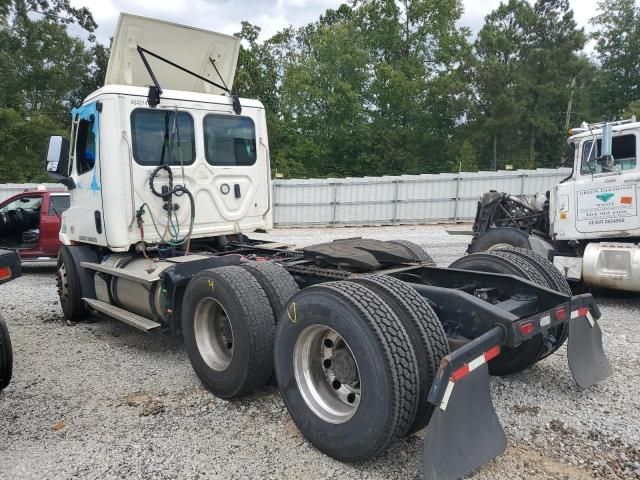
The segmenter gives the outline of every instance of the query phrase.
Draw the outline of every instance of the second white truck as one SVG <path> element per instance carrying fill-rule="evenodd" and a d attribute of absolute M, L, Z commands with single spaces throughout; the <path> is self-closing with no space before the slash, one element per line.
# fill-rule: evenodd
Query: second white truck
<path fill-rule="evenodd" d="M 640 291 L 640 218 L 638 208 L 638 187 L 640 183 L 640 165 L 637 160 L 640 149 L 640 123 L 632 118 L 617 122 L 597 124 L 583 124 L 578 128 L 572 129 L 568 142 L 574 151 L 571 174 L 549 192 L 527 197 L 491 191 L 485 194 L 479 203 L 474 226 L 474 237 L 467 251 L 472 253 L 510 246 L 533 250 L 551 261 L 569 281 L 595 288 L 606 288 L 636 292 Z"/>

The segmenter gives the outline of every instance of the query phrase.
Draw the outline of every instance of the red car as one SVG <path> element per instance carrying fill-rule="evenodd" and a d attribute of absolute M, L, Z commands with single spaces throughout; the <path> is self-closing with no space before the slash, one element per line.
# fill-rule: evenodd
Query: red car
<path fill-rule="evenodd" d="M 17 250 L 22 261 L 56 258 L 61 245 L 59 238 L 62 212 L 69 208 L 70 204 L 69 194 L 62 190 L 47 190 L 42 187 L 36 190 L 26 191 L 0 202 L 0 248 Z"/>

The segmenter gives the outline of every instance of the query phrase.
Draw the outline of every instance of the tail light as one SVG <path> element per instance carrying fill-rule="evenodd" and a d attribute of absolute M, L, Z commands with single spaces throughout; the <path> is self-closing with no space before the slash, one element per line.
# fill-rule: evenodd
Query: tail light
<path fill-rule="evenodd" d="M 10 267 L 0 267 L 0 281 L 5 281 L 11 279 L 12 275 L 12 272 Z"/>

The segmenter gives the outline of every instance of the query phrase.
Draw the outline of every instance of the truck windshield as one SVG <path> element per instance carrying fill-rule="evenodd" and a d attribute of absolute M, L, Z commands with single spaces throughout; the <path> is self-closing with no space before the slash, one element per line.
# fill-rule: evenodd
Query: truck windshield
<path fill-rule="evenodd" d="M 135 109 L 131 115 L 131 122 L 132 140 L 134 159 L 138 164 L 148 166 L 157 166 L 163 164 L 171 165 L 192 164 L 195 158 L 194 122 L 192 117 L 188 113 L 154 109 Z"/>
<path fill-rule="evenodd" d="M 592 139 L 583 143 L 582 151 L 581 174 L 586 175 L 621 171 L 634 169 L 636 166 L 636 135 L 630 134 L 612 138 L 612 159 L 607 159 L 599 158 L 602 145 L 601 139 L 597 139 L 595 147 Z"/>

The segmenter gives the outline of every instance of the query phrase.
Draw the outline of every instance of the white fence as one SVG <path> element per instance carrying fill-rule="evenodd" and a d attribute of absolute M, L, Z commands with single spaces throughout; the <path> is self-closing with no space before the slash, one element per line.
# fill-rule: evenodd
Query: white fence
<path fill-rule="evenodd" d="M 432 174 L 335 179 L 274 180 L 274 225 L 279 226 L 380 225 L 440 223 L 453 223 L 474 220 L 478 201 L 482 194 L 490 190 L 504 191 L 516 194 L 544 193 L 570 174 L 571 169 L 539 169 L 527 170 L 449 174 Z"/>
<path fill-rule="evenodd" d="M 1 202 L 10 197 L 22 192 L 26 190 L 36 190 L 40 186 L 44 185 L 47 189 L 65 189 L 62 185 L 56 183 L 48 184 L 42 184 L 31 183 L 27 184 L 0 184 L 0 202 Z"/>
<path fill-rule="evenodd" d="M 528 170 L 447 174 L 432 174 L 335 179 L 310 179 L 274 180 L 273 187 L 274 225 L 279 226 L 384 225 L 406 224 L 451 223 L 469 221 L 475 218 L 477 199 L 490 189 L 518 194 L 544 193 L 570 174 L 570 169 L 539 169 Z M 0 184 L 0 201 L 27 189 L 35 189 L 38 184 Z M 45 184 L 49 188 L 60 188 L 60 184 Z"/>

